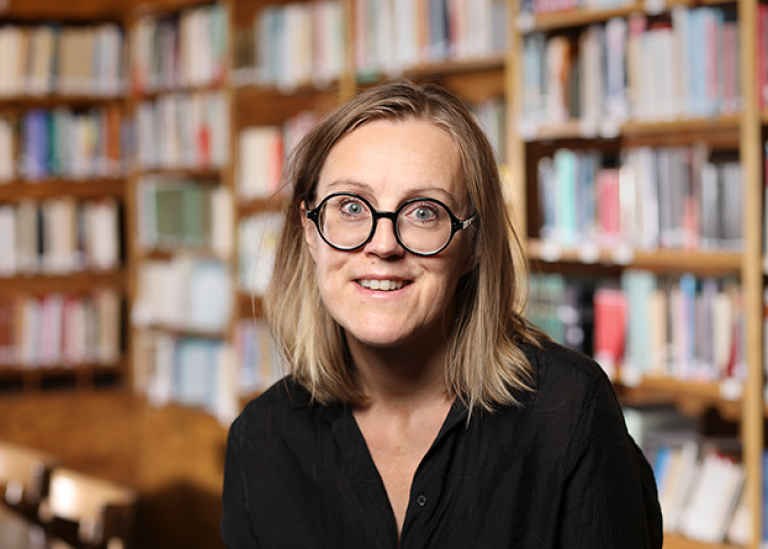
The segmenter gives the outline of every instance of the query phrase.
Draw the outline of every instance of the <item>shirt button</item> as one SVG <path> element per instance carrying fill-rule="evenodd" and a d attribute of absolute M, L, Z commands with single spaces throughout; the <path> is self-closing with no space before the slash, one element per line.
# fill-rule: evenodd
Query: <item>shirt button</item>
<path fill-rule="evenodd" d="M 426 505 L 427 501 L 427 499 L 425 495 L 422 494 L 418 496 L 417 501 L 417 502 L 420 507 L 424 507 Z"/>

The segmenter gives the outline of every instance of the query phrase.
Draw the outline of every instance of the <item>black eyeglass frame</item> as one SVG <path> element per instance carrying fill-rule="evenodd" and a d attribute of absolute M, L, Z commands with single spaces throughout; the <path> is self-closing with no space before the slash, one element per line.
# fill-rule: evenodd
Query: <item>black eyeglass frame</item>
<path fill-rule="evenodd" d="M 391 220 L 396 240 L 401 247 L 412 254 L 423 257 L 427 257 L 435 255 L 447 248 L 456 233 L 469 227 L 477 217 L 477 213 L 473 214 L 464 220 L 460 219 L 453 214 L 449 207 L 438 199 L 422 197 L 410 199 L 401 204 L 395 211 L 377 211 L 368 200 L 358 194 L 346 192 L 337 192 L 327 196 L 313 209 L 309 209 L 309 199 L 304 200 L 307 218 L 313 221 L 320 236 L 331 247 L 340 251 L 353 251 L 361 248 L 370 242 L 375 234 L 378 220 L 383 217 Z M 434 252 L 425 253 L 414 251 L 402 242 L 399 232 L 397 219 L 401 211 L 409 205 L 418 202 L 426 202 L 435 203 L 444 208 L 451 219 L 451 233 L 445 244 Z M 369 209 L 373 217 L 370 234 L 361 244 L 349 248 L 339 247 L 328 240 L 321 229 L 319 223 L 319 212 L 328 200 L 338 196 L 350 196 L 363 202 Z"/>

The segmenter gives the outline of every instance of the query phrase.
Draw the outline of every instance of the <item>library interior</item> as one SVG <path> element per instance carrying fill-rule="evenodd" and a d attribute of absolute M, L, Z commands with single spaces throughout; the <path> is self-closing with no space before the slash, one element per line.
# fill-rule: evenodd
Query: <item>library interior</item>
<path fill-rule="evenodd" d="M 767 359 L 768 327 L 768 192 L 768 4 L 753 0 L 29 0 L 0 0 L 0 548 L 46 547 L 168 549 L 223 548 L 219 528 L 227 427 L 246 403 L 282 377 L 285 365 L 260 311 L 270 278 L 286 194 L 279 179 L 287 155 L 324 113 L 391 75 L 436 82 L 461 94 L 496 148 L 506 199 L 531 266 L 527 311 L 531 321 L 557 341 L 591 356 L 607 371 L 624 410 L 627 427 L 655 470 L 667 549 L 768 547 Z"/>

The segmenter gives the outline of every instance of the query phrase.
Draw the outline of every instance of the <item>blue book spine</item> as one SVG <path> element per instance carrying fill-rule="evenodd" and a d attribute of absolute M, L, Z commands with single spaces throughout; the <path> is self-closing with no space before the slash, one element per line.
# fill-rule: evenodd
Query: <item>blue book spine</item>
<path fill-rule="evenodd" d="M 565 246 L 573 246 L 576 241 L 576 186 L 577 156 L 575 152 L 565 149 L 559 149 L 555 154 L 554 158 L 558 205 L 557 206 L 557 230 L 558 240 Z"/>

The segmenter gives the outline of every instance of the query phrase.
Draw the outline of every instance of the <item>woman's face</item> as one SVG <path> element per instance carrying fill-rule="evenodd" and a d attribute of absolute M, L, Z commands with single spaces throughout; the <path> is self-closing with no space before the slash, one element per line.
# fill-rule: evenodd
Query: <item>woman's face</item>
<path fill-rule="evenodd" d="M 434 256 L 420 257 L 406 251 L 398 244 L 390 219 L 379 219 L 374 236 L 365 246 L 353 251 L 337 251 L 324 242 L 312 222 L 304 218 L 305 237 L 317 267 L 317 279 L 321 296 L 331 315 L 345 330 L 351 346 L 392 347 L 411 344 L 422 346 L 444 342 L 450 329 L 456 287 L 460 278 L 472 268 L 469 250 L 469 236 L 466 231 L 459 231 L 446 249 Z M 373 120 L 342 138 L 331 151 L 320 173 L 314 208 L 325 197 L 333 193 L 348 192 L 363 196 L 378 211 L 394 211 L 407 199 L 428 197 L 440 200 L 461 220 L 471 213 L 463 178 L 458 150 L 446 133 L 433 124 L 422 121 L 395 122 Z"/>

